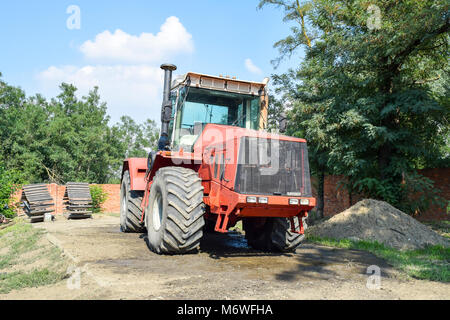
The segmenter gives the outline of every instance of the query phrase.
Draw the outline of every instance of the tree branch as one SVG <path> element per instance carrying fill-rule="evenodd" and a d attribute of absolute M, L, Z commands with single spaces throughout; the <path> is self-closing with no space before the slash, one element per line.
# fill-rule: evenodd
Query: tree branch
<path fill-rule="evenodd" d="M 300 17 L 300 22 L 302 31 L 307 43 L 306 43 L 310 49 L 311 47 L 311 41 L 306 32 L 305 26 L 304 15 L 303 11 L 301 10 L 299 0 L 296 0 L 296 10 Z"/>

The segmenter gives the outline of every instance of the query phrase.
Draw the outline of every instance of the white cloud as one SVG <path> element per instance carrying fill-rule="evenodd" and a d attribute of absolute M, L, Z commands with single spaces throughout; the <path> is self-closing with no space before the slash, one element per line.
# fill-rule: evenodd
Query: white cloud
<path fill-rule="evenodd" d="M 188 33 L 177 17 L 172 16 L 166 19 L 159 32 L 155 35 L 151 33 L 141 33 L 139 36 L 131 35 L 119 29 L 112 33 L 107 30 L 97 35 L 94 41 L 89 40 L 83 43 L 80 48 L 85 57 L 89 59 L 101 60 L 104 64 L 105 60 L 126 63 L 139 63 L 160 62 L 181 53 L 192 53 L 194 49 L 194 45 L 192 39 L 192 35 Z"/>
<path fill-rule="evenodd" d="M 162 92 L 163 74 L 159 67 L 144 65 L 135 65 L 131 66 L 125 65 L 101 66 L 86 66 L 82 67 L 70 66 L 57 67 L 53 66 L 38 74 L 38 79 L 41 84 L 41 88 L 47 96 L 54 96 L 58 93 L 57 88 L 63 82 L 74 84 L 78 89 L 79 96 L 85 95 L 95 86 L 99 86 L 99 91 L 102 101 L 107 102 L 108 112 L 114 122 L 118 121 L 122 115 L 128 115 L 140 122 L 147 118 L 149 118 L 160 121 L 160 109 L 162 98 Z"/>
<path fill-rule="evenodd" d="M 58 88 L 62 82 L 74 84 L 78 89 L 78 96 L 86 95 L 94 86 L 98 86 L 101 100 L 107 102 L 108 112 L 113 123 L 119 120 L 121 116 L 126 115 L 141 123 L 146 117 L 160 122 L 160 111 L 162 99 L 163 73 L 159 66 L 163 63 L 170 61 L 176 55 L 187 55 L 193 52 L 194 48 L 192 37 L 186 30 L 177 17 L 169 17 L 160 28 L 160 32 L 155 35 L 146 32 L 136 37 L 117 29 L 112 35 L 108 30 L 97 35 L 94 41 L 87 41 L 79 48 L 86 58 L 95 60 L 95 63 L 84 66 L 51 66 L 37 75 L 41 91 L 48 97 L 55 96 L 59 93 Z M 96 64 L 98 60 L 102 64 Z"/>
<path fill-rule="evenodd" d="M 246 69 L 252 73 L 257 74 L 262 74 L 262 70 L 254 64 L 250 58 L 247 58 L 245 61 L 245 65 Z"/>

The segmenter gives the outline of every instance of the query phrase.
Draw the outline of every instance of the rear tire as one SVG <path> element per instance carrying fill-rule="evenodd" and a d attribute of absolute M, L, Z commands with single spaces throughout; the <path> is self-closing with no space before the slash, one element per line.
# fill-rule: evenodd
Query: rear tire
<path fill-rule="evenodd" d="M 260 218 L 245 218 L 243 224 L 246 238 L 249 246 L 255 249 L 264 251 L 275 252 L 294 252 L 304 239 L 306 236 L 291 232 L 290 220 L 287 218 L 266 218 L 265 221 Z M 294 219 L 296 228 L 298 228 L 298 220 Z M 304 230 L 307 227 L 305 219 L 303 221 Z"/>
<path fill-rule="evenodd" d="M 204 217 L 205 206 L 203 202 L 203 187 L 200 179 L 195 171 L 180 167 L 166 167 L 157 171 L 152 184 L 149 196 L 148 206 L 146 210 L 146 223 L 148 235 L 148 243 L 151 250 L 159 254 L 181 254 L 196 251 L 199 247 L 201 238 L 203 237 L 203 228 L 205 224 Z"/>
<path fill-rule="evenodd" d="M 122 232 L 131 233 L 141 233 L 145 231 L 145 227 L 143 225 L 140 221 L 141 219 L 142 211 L 140 207 L 144 193 L 145 192 L 139 191 L 130 190 L 130 176 L 129 171 L 125 171 L 123 176 L 121 188 L 120 193 L 120 199 L 121 203 L 120 210 L 120 228 Z"/>
<path fill-rule="evenodd" d="M 207 219 L 205 219 L 205 224 L 203 229 L 204 233 L 214 233 L 215 231 L 215 229 L 216 221 L 211 220 Z"/>

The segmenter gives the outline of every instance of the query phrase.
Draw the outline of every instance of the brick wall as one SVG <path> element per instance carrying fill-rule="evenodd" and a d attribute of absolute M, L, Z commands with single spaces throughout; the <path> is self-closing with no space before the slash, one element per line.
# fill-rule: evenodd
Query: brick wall
<path fill-rule="evenodd" d="M 438 169 L 428 169 L 420 170 L 419 173 L 428 178 L 434 181 L 434 186 L 443 192 L 439 195 L 448 201 L 446 202 L 450 201 L 450 168 L 440 168 Z M 432 206 L 425 214 L 418 217 L 419 220 L 427 221 L 430 220 L 450 220 L 450 215 L 445 213 L 446 208 L 440 208 L 436 206 Z"/>
<path fill-rule="evenodd" d="M 102 210 L 103 212 L 114 213 L 120 213 L 120 184 L 104 184 L 99 186 L 103 187 L 102 188 L 102 190 L 106 192 L 108 196 L 106 201 L 102 205 Z"/>

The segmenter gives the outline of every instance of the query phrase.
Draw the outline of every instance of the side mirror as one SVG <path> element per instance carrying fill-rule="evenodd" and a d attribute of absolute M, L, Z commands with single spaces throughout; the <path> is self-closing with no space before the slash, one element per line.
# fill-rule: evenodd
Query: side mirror
<path fill-rule="evenodd" d="M 287 121 L 285 112 L 280 114 L 279 123 L 279 132 L 281 133 L 285 133 L 287 128 Z"/>

